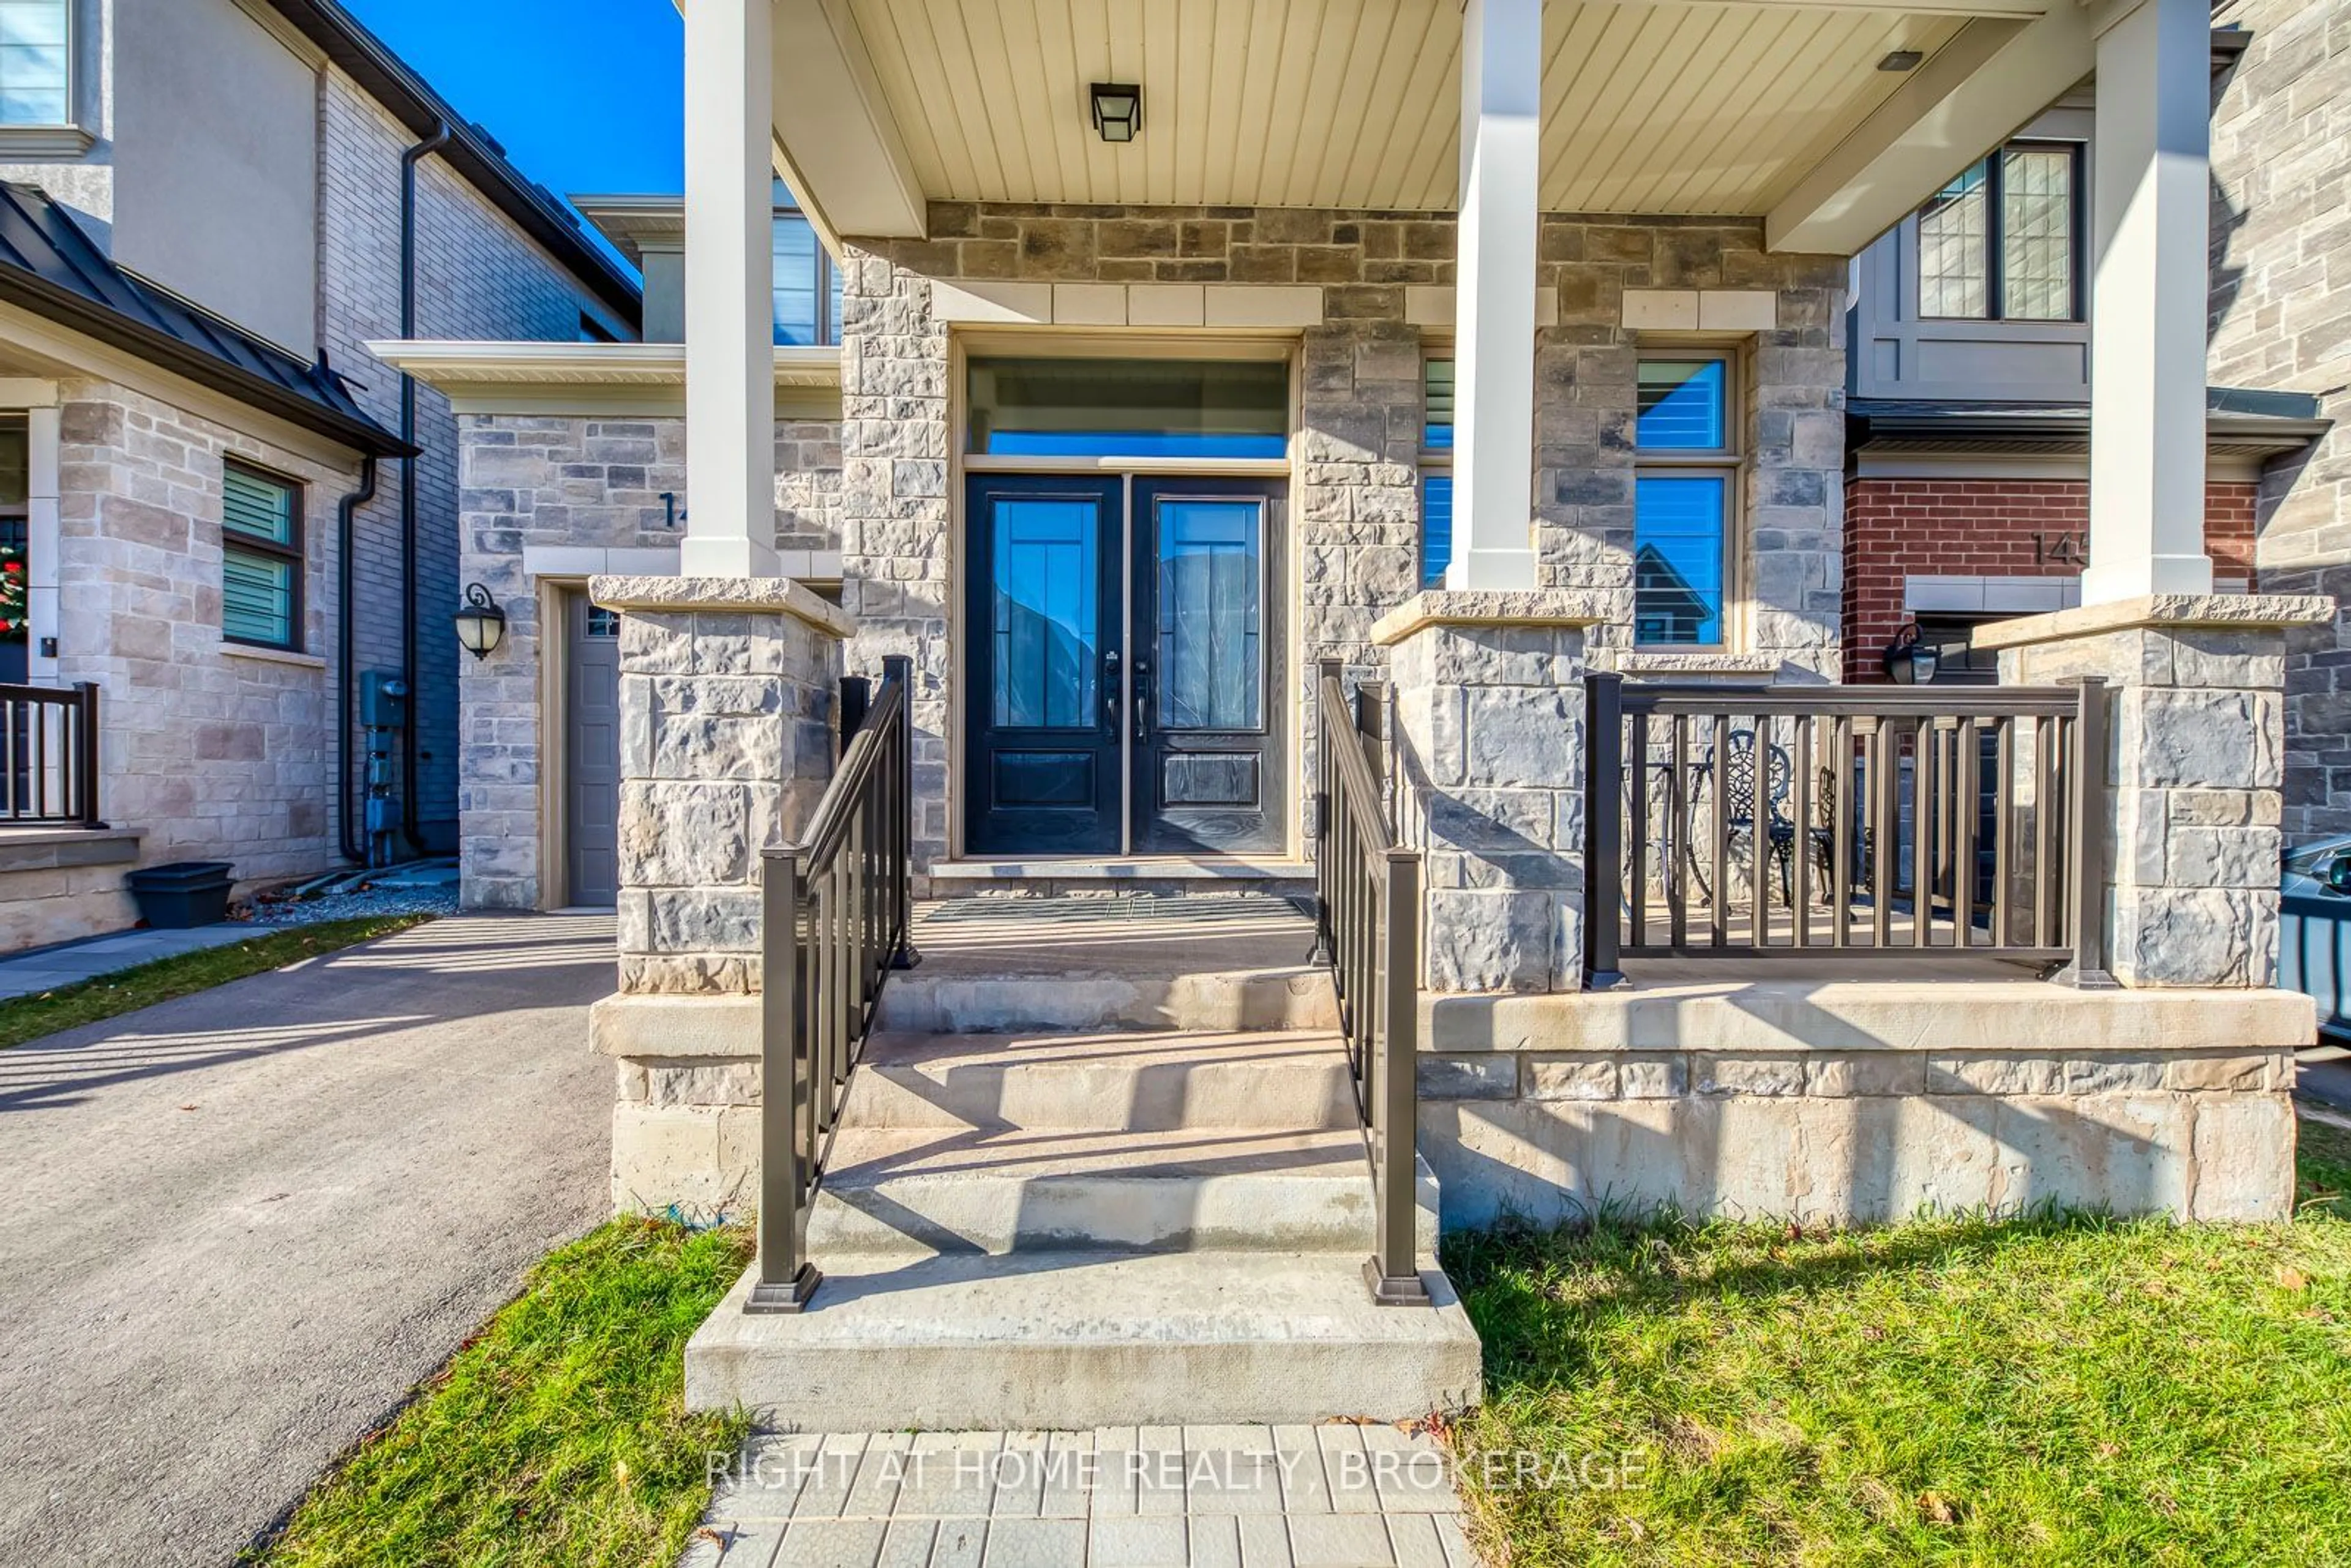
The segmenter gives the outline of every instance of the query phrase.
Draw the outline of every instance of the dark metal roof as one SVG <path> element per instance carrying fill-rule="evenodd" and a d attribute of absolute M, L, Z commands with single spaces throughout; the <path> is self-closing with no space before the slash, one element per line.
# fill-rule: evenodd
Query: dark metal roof
<path fill-rule="evenodd" d="M 550 252 L 633 328 L 642 324 L 642 298 L 640 287 L 593 242 L 569 207 L 508 162 L 503 149 L 485 129 L 465 120 L 439 93 L 334 0 L 269 0 L 270 5 L 422 140 L 445 125 L 452 138 L 439 156 Z"/>
<path fill-rule="evenodd" d="M 1970 450 L 1989 451 L 2012 444 L 2017 450 L 2079 450 L 2086 440 L 2091 421 L 2088 405 L 1962 401 L 1850 398 L 1845 408 L 1849 417 L 1862 425 L 1865 441 L 1912 445 L 1965 443 Z M 2306 394 L 2233 388 L 2208 387 L 2207 436 L 2213 444 L 2247 451 L 2290 452 L 2327 434 L 2332 423 L 2321 416 L 2319 398 Z"/>
<path fill-rule="evenodd" d="M 361 411 L 340 379 L 322 361 L 314 366 L 124 270 L 100 251 L 68 213 L 38 188 L 0 181 L 0 298 L 260 409 L 373 455 L 403 457 L 413 451 Z"/>

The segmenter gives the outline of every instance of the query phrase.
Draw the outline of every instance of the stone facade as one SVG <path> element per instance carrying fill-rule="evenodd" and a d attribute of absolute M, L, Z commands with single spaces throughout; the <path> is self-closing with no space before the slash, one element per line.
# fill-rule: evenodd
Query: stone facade
<path fill-rule="evenodd" d="M 60 533 L 57 567 L 62 626 L 56 679 L 101 686 L 101 810 L 108 822 L 141 832 L 141 862 L 228 859 L 242 885 L 315 873 L 336 859 L 331 802 L 331 684 L 324 653 L 334 645 L 334 504 L 358 483 L 358 464 L 332 465 L 111 382 L 60 382 Z M 222 639 L 222 517 L 225 461 L 234 457 L 295 483 L 300 489 L 305 537 L 300 652 L 284 653 L 231 645 Z M 130 924 L 128 897 L 118 900 L 120 917 L 98 930 Z M 89 934 L 50 926 L 42 941 Z"/>
<path fill-rule="evenodd" d="M 1412 292 L 1453 283 L 1454 224 L 1442 215 L 1281 209 L 1076 207 L 936 203 L 928 239 L 852 246 L 844 271 L 842 540 L 846 604 L 861 623 L 859 664 L 888 653 L 912 655 L 919 674 L 918 841 L 926 862 L 948 844 L 947 683 L 954 621 L 948 331 L 933 307 L 935 283 L 1259 285 L 1320 290 L 1321 321 L 1302 328 L 1301 423 L 1292 445 L 1292 557 L 1303 564 L 1296 712 L 1309 712 L 1309 668 L 1319 656 L 1377 665 L 1372 623 L 1418 591 L 1422 328 L 1414 324 Z M 1596 643 L 1629 643 L 1635 331 L 1625 324 L 1626 289 L 1749 288 L 1776 292 L 1777 326 L 1744 340 L 1742 422 L 1748 478 L 1740 570 L 1750 647 L 1825 674 L 1836 667 L 1840 583 L 1844 262 L 1835 258 L 1766 255 L 1753 222 L 1547 215 L 1541 227 L 1539 284 L 1557 306 L 1537 345 L 1537 528 L 1545 585 L 1599 591 L 1609 605 Z"/>
<path fill-rule="evenodd" d="M 2002 684 L 2044 685 L 2087 679 L 2104 680 L 2113 691 L 2106 773 L 2109 800 L 2107 969 L 2124 986 L 2267 988 L 2277 973 L 2281 799 L 2284 730 L 2283 689 L 2287 629 L 2332 616 L 2333 602 L 2314 598 L 2160 596 L 2009 622 L 1979 633 L 1980 643 L 2000 647 Z"/>
<path fill-rule="evenodd" d="M 2212 133 L 2212 296 L 2208 373 L 2214 384 L 2312 392 L 2335 428 L 2308 452 L 2271 464 L 2262 483 L 2257 567 L 2263 592 L 2351 597 L 2351 282 L 2337 261 L 2346 233 L 2340 193 L 2351 164 L 2351 38 L 2338 8 L 2288 0 L 2229 0 L 2214 8 L 2214 22 L 2249 28 L 2252 39 L 2233 67 L 2217 79 Z M 2351 831 L 2351 612 L 2339 612 L 2331 624 L 2298 631 L 2290 643 L 2286 676 L 2284 834 L 2288 842 Z"/>
<path fill-rule="evenodd" d="M 1390 651 L 1402 836 L 1424 851 L 1424 983 L 1437 992 L 1573 992 L 1582 987 L 1583 928 L 1584 626 L 1596 613 L 1593 595 L 1426 592 L 1382 622 L 1377 634 Z"/>
<path fill-rule="evenodd" d="M 561 745 L 563 715 L 542 713 L 543 659 L 563 657 L 563 642 L 541 625 L 541 578 L 584 579 L 594 571 L 623 570 L 620 550 L 634 560 L 629 570 L 672 572 L 686 508 L 683 419 L 674 415 L 613 416 L 479 415 L 463 417 L 459 577 L 485 584 L 507 614 L 505 640 L 486 659 L 463 662 L 460 865 L 462 895 L 468 907 L 530 909 L 545 904 L 543 798 L 548 744 Z M 838 549 L 839 424 L 831 420 L 778 421 L 777 543 L 787 551 L 831 554 Z"/>

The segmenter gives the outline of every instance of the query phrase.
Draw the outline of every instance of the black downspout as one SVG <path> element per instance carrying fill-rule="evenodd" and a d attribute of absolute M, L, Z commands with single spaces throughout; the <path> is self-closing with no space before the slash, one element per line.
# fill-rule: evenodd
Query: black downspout
<path fill-rule="evenodd" d="M 353 608 L 355 514 L 375 498 L 378 487 L 378 458 L 371 454 L 363 461 L 360 488 L 343 497 L 338 505 L 338 732 L 337 804 L 341 852 L 347 860 L 364 866 L 367 858 L 354 815 L 352 788 L 355 656 Z"/>
<path fill-rule="evenodd" d="M 402 459 L 401 565 L 402 569 L 402 671 L 408 695 L 403 708 L 402 762 L 402 828 L 411 853 L 420 851 L 417 751 L 419 698 L 417 650 L 418 526 L 416 432 L 416 385 L 413 374 L 402 374 L 401 439 L 413 452 Z M 437 120 L 430 136 L 403 152 L 402 162 L 401 256 L 401 338 L 413 340 L 416 331 L 417 166 L 422 161 L 444 148 L 453 137 L 448 124 Z"/>

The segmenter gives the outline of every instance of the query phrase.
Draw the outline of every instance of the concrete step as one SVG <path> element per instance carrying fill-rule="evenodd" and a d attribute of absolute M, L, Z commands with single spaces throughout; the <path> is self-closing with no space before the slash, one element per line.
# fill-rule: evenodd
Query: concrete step
<path fill-rule="evenodd" d="M 1206 1130 L 962 1134 L 921 1130 L 843 1130 L 838 1135 L 808 1227 L 809 1255 L 818 1260 L 872 1255 L 1008 1254 L 1080 1249 L 1116 1252 L 1225 1250 L 1369 1254 L 1374 1240 L 1374 1200 L 1364 1139 L 1360 1131 Z M 1416 1245 L 1433 1259 L 1437 1238 L 1437 1188 L 1423 1171 Z"/>
<path fill-rule="evenodd" d="M 752 1279 L 747 1273 L 691 1340 L 685 1354 L 686 1403 L 696 1411 L 747 1406 L 764 1425 L 797 1431 L 1003 1428 L 1068 1429 L 1111 1424 L 1307 1423 L 1350 1416 L 1393 1422 L 1472 1405 L 1481 1396 L 1479 1342 L 1447 1280 L 1430 1270 L 1434 1308 L 1378 1307 L 1371 1301 L 1357 1255 L 1198 1252 L 1121 1257 L 1082 1253 L 838 1260 L 802 1314 L 747 1316 L 740 1310 Z"/>
<path fill-rule="evenodd" d="M 1283 899 L 1198 897 L 958 898 L 924 906 L 912 932 L 922 963 L 892 976 L 883 992 L 877 1027 L 891 1031 L 932 1034 L 1131 1030 L 1230 1031 L 1332 1030 L 1337 1025 L 1336 998 L 1327 972 L 1310 965 L 1313 924 Z"/>
<path fill-rule="evenodd" d="M 1161 1034 L 1115 1031 L 1070 1034 L 944 1035 L 880 1034 L 870 1041 L 843 1110 L 844 1129 L 881 1128 L 998 1130 L 1014 1127 L 1159 1132 L 1188 1128 L 1346 1130 L 1361 1124 L 1341 1038 L 1320 1030 Z"/>

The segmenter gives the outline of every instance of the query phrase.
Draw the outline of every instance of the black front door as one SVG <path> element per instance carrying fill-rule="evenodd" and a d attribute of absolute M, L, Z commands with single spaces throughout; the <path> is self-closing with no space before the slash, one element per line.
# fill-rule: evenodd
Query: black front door
<path fill-rule="evenodd" d="M 973 853 L 1092 855 L 1278 852 L 1283 848 L 1284 797 L 1280 491 L 1262 481 L 976 476 L 967 490 L 969 644 L 965 793 L 967 848 Z"/>
<path fill-rule="evenodd" d="M 1136 480 L 1133 488 L 1134 687 L 1133 736 L 1134 852 L 1144 854 L 1280 852 L 1283 841 L 1282 692 L 1277 653 L 1282 643 L 1279 565 L 1279 498 L 1262 481 Z"/>
<path fill-rule="evenodd" d="M 1117 479 L 973 477 L 968 493 L 970 627 L 966 785 L 967 848 L 984 853 L 1116 854 L 1122 851 L 1122 705 L 1123 482 Z"/>

